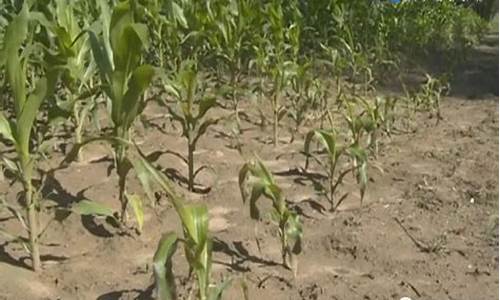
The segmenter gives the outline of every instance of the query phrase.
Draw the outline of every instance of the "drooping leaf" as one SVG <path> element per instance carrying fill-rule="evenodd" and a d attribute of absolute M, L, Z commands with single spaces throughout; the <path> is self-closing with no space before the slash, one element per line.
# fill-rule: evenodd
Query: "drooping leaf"
<path fill-rule="evenodd" d="M 76 213 L 82 215 L 87 215 L 107 217 L 113 217 L 114 219 L 114 211 L 110 208 L 104 204 L 96 201 L 86 199 L 81 201 L 80 201 L 72 206 L 71 210 Z"/>

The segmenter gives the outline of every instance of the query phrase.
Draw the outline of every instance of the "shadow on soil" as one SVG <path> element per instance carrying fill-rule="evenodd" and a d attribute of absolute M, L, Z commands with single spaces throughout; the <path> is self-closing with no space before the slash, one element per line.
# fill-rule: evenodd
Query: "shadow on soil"
<path fill-rule="evenodd" d="M 256 264 L 268 266 L 281 266 L 281 264 L 273 261 L 260 258 L 249 253 L 247 249 L 243 245 L 242 241 L 234 241 L 231 245 L 217 238 L 214 238 L 213 243 L 213 252 L 221 252 L 226 254 L 231 257 L 231 263 L 227 263 L 213 260 L 214 262 L 228 267 L 235 271 L 240 272 L 249 272 L 250 270 L 249 266 L 244 266 L 246 262 L 254 263 Z"/>
<path fill-rule="evenodd" d="M 129 296 L 125 299 L 144 300 L 154 300 L 153 295 L 154 285 L 150 285 L 146 290 L 133 289 L 129 290 L 123 290 L 110 292 L 102 295 L 97 298 L 96 300 L 117 300 L 124 299 L 123 296 L 125 295 Z M 130 293 L 131 294 L 135 294 L 136 296 L 135 297 L 131 297 Z"/>

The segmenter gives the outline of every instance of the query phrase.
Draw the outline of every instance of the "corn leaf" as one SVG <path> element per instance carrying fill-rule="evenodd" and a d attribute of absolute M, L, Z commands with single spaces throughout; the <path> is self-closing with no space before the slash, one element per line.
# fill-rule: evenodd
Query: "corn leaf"
<path fill-rule="evenodd" d="M 123 124 L 126 128 L 130 127 L 134 120 L 138 115 L 141 102 L 141 96 L 150 84 L 152 80 L 155 73 L 154 68 L 149 65 L 143 65 L 135 69 L 129 82 L 129 86 L 127 91 L 123 99 L 123 106 L 121 110 L 123 113 Z"/>
<path fill-rule="evenodd" d="M 26 77 L 24 64 L 18 53 L 19 49 L 26 38 L 28 33 L 28 18 L 29 14 L 28 9 L 28 5 L 25 1 L 19 14 L 20 15 L 15 16 L 12 21 L 8 26 L 4 38 L 4 53 L 6 61 L 6 72 L 8 81 L 13 91 L 16 113 L 20 113 L 26 99 Z"/>
<path fill-rule="evenodd" d="M 11 127 L 11 126 L 10 122 L 6 119 L 4 113 L 2 112 L 0 112 L 0 135 L 1 135 L 6 139 L 12 142 L 16 142 L 15 141 Z"/>
<path fill-rule="evenodd" d="M 135 194 L 131 195 L 127 195 L 127 198 L 131 205 L 134 212 L 135 218 L 137 222 L 138 228 L 137 228 L 139 232 L 142 232 L 142 230 L 144 222 L 144 212 L 142 199 L 138 196 L 138 195 Z"/>
<path fill-rule="evenodd" d="M 159 243 L 153 259 L 153 267 L 154 271 L 157 300 L 176 300 L 176 291 L 175 280 L 172 268 L 172 258 L 177 248 L 178 239 L 176 234 L 172 232 L 163 235 Z"/>
<path fill-rule="evenodd" d="M 101 203 L 92 200 L 88 200 L 87 199 L 80 201 L 72 206 L 71 210 L 76 213 L 82 215 L 102 216 L 105 217 L 113 217 L 114 219 L 114 213 L 112 209 L 105 205 Z"/>
<path fill-rule="evenodd" d="M 27 102 L 23 106 L 17 124 L 17 140 L 23 153 L 27 154 L 29 151 L 29 142 L 33 125 L 39 108 L 42 102 L 47 94 L 47 78 L 42 78 L 38 80 L 35 90 L 28 98 Z"/>

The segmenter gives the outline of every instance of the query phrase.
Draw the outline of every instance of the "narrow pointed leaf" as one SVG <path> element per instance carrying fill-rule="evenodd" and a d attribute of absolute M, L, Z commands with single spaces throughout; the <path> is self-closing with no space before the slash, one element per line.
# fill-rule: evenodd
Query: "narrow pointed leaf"
<path fill-rule="evenodd" d="M 72 206 L 72 211 L 78 214 L 83 215 L 101 216 L 110 217 L 114 217 L 114 213 L 112 209 L 102 203 L 90 200 L 82 200 Z"/>
<path fill-rule="evenodd" d="M 178 239 L 176 234 L 172 232 L 163 235 L 159 243 L 153 259 L 153 266 L 155 278 L 155 283 L 157 296 L 155 300 L 176 300 L 176 291 L 175 280 L 172 268 L 172 258 L 177 248 Z"/>

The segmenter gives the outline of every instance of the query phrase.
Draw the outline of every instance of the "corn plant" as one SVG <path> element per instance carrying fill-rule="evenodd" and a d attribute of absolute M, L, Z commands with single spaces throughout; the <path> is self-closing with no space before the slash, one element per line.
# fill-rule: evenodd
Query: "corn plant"
<path fill-rule="evenodd" d="M 33 46 L 21 47 L 28 37 L 29 19 L 31 18 L 27 3 L 24 3 L 20 12 L 10 22 L 5 33 L 3 47 L 1 54 L 5 59 L 6 80 L 10 86 L 14 103 L 14 116 L 7 118 L 4 112 L 0 112 L 0 134 L 10 143 L 14 145 L 16 156 L 12 159 L 2 157 L 3 163 L 22 183 L 24 190 L 24 200 L 23 205 L 27 215 L 27 223 L 20 213 L 16 213 L 18 218 L 28 231 L 29 235 L 29 251 L 31 255 L 33 271 L 39 271 L 41 267 L 39 248 L 39 242 L 40 234 L 38 222 L 39 207 L 39 200 L 33 186 L 34 172 L 37 168 L 37 163 L 40 157 L 37 147 L 41 144 L 34 144 L 32 140 L 32 134 L 37 128 L 36 120 L 43 101 L 53 94 L 58 75 L 57 70 L 45 70 L 37 80 L 34 73 L 30 80 L 35 80 L 32 91 L 27 88 L 28 77 L 27 71 L 29 67 L 30 55 Z"/>
<path fill-rule="evenodd" d="M 307 63 L 302 65 L 298 65 L 295 71 L 291 77 L 291 83 L 292 91 L 290 97 L 290 102 L 288 110 L 288 116 L 294 122 L 294 126 L 291 130 L 291 135 L 290 144 L 294 139 L 296 134 L 300 132 L 300 127 L 307 121 L 309 116 L 308 114 L 311 110 L 320 106 L 322 100 L 324 100 L 324 93 L 322 84 L 318 78 L 313 78 L 311 75 L 311 64 Z"/>
<path fill-rule="evenodd" d="M 309 158 L 313 158 L 323 170 L 326 176 L 328 182 L 323 188 L 323 194 L 330 204 L 330 211 L 334 212 L 347 197 L 349 193 L 345 193 L 341 196 L 337 198 L 338 189 L 343 183 L 345 176 L 351 173 L 355 174 L 360 188 L 360 198 L 362 204 L 367 183 L 366 166 L 367 160 L 367 156 L 364 150 L 358 144 L 354 144 L 347 146 L 340 145 L 337 134 L 334 130 L 320 130 L 311 130 L 306 137 L 304 144 L 304 152 L 306 156 L 305 170 L 308 170 Z M 311 152 L 311 143 L 313 139 L 317 139 L 326 153 L 326 158 L 324 161 Z M 343 157 L 350 158 L 354 163 L 347 167 L 341 166 Z"/>
<path fill-rule="evenodd" d="M 75 145 L 66 158 L 64 162 L 73 160 L 80 148 L 89 143 L 99 141 L 105 141 L 112 144 L 119 187 L 119 200 L 121 205 L 120 218 L 123 225 L 127 220 L 127 209 L 129 200 L 136 202 L 139 198 L 127 196 L 126 185 L 126 179 L 133 163 L 133 154 L 129 158 L 128 151 L 132 142 L 131 131 L 134 120 L 138 117 L 144 108 L 143 94 L 150 84 L 154 76 L 155 72 L 151 65 L 140 64 L 142 51 L 147 44 L 147 29 L 144 24 L 136 22 L 134 18 L 134 11 L 132 5 L 128 0 L 116 4 L 110 17 L 107 6 L 102 3 L 103 35 L 99 37 L 96 32 L 89 30 L 88 33 L 93 55 L 97 65 L 101 80 L 101 88 L 108 99 L 110 117 L 113 125 L 111 134 L 88 138 L 80 144 Z M 143 207 L 136 203 L 133 208 L 137 219 L 142 211 L 135 209 Z"/>
<path fill-rule="evenodd" d="M 215 55 L 223 60 L 229 72 L 229 81 L 227 84 L 230 90 L 230 96 L 234 111 L 235 119 L 238 131 L 241 127 L 239 115 L 239 87 L 243 70 L 248 63 L 248 58 L 243 54 L 248 53 L 250 46 L 248 42 L 248 36 L 251 32 L 250 24 L 252 17 L 252 9 L 250 1 L 238 1 L 232 0 L 226 5 L 221 5 L 219 14 L 209 13 L 211 20 L 216 26 L 216 33 L 209 37 L 211 45 L 215 50 Z"/>
<path fill-rule="evenodd" d="M 277 184 L 272 175 L 265 166 L 258 158 L 243 165 L 239 173 L 239 185 L 242 199 L 245 204 L 248 200 L 250 211 L 250 217 L 255 220 L 260 220 L 260 213 L 256 202 L 263 196 L 272 202 L 272 209 L 271 214 L 272 220 L 277 223 L 281 246 L 282 263 L 284 267 L 291 269 L 296 277 L 298 264 L 297 257 L 302 251 L 302 236 L 303 234 L 302 223 L 299 216 L 288 208 L 281 189 Z"/>
<path fill-rule="evenodd" d="M 183 205 L 179 213 L 181 220 L 184 234 L 183 238 L 179 238 L 175 232 L 170 232 L 162 236 L 153 259 L 153 262 L 156 287 L 156 299 L 161 300 L 166 300 L 177 299 L 174 277 L 171 259 L 175 253 L 179 243 L 183 243 L 185 255 L 190 269 L 190 276 L 193 271 L 198 285 L 197 294 L 198 300 L 220 300 L 225 289 L 229 286 L 230 280 L 227 280 L 218 285 L 211 284 L 212 246 L 212 240 L 209 234 L 208 227 L 209 220 L 206 206 L 202 205 Z"/>
<path fill-rule="evenodd" d="M 61 97 L 57 97 L 51 104 L 49 108 L 49 118 L 52 122 L 62 119 L 64 120 L 69 118 L 73 124 L 74 129 L 75 143 L 80 144 L 83 140 L 83 134 L 86 122 L 94 108 L 96 107 L 93 97 L 96 91 L 93 85 L 93 78 L 95 65 L 91 60 L 90 46 L 87 40 L 81 38 L 82 28 L 87 26 L 85 18 L 80 21 L 75 12 L 76 8 L 67 0 L 55 0 L 48 8 L 48 15 L 38 12 L 32 13 L 33 17 L 37 19 L 43 25 L 45 30 L 53 36 L 53 40 L 47 39 L 44 42 L 48 48 L 51 42 L 58 47 L 48 55 L 47 63 L 60 69 L 62 73 L 61 77 L 64 88 L 64 93 Z M 81 153 L 78 153 L 78 160 L 82 160 Z M 82 21 L 83 27 L 78 23 Z"/>
<path fill-rule="evenodd" d="M 175 68 L 183 58 L 182 53 L 182 48 L 183 44 L 186 40 L 186 35 L 184 32 L 188 25 L 182 6 L 174 1 L 148 1 L 144 3 L 145 7 L 145 14 L 152 39 L 152 46 L 151 48 L 154 52 L 155 57 L 158 61 L 159 67 L 163 69 L 168 68 Z"/>
<path fill-rule="evenodd" d="M 183 137 L 187 140 L 188 188 L 190 191 L 194 191 L 194 183 L 195 177 L 199 171 L 195 171 L 194 166 L 194 153 L 196 149 L 197 142 L 206 132 L 209 127 L 217 123 L 220 119 L 212 118 L 206 118 L 207 112 L 216 105 L 216 98 L 211 96 L 206 95 L 206 86 L 200 83 L 197 67 L 193 61 L 188 60 L 182 63 L 179 71 L 169 80 L 165 84 L 165 89 L 174 97 L 177 102 L 177 107 L 167 106 L 170 114 L 173 119 L 181 124 Z"/>
<path fill-rule="evenodd" d="M 415 104 L 417 109 L 422 109 L 427 110 L 436 115 L 437 121 L 435 122 L 439 123 L 439 121 L 443 119 L 441 113 L 440 104 L 441 106 L 441 99 L 442 95 L 446 93 L 449 89 L 449 83 L 447 82 L 445 77 L 439 78 L 435 78 L 428 74 L 424 74 L 426 75 L 426 81 L 421 87 L 420 93 L 417 93 L 415 97 Z"/>
<path fill-rule="evenodd" d="M 289 83 L 292 74 L 294 69 L 294 63 L 287 58 L 287 51 L 290 44 L 294 41 L 298 41 L 300 31 L 297 25 L 293 24 L 288 27 L 285 22 L 282 7 L 280 1 L 274 1 L 267 6 L 267 14 L 269 18 L 269 37 L 270 39 L 268 47 L 270 51 L 269 55 L 270 57 L 266 72 L 271 79 L 271 86 L 270 98 L 273 114 L 273 143 L 275 147 L 278 145 L 279 137 L 279 123 L 286 114 L 286 107 L 281 103 L 282 93 Z"/>
<path fill-rule="evenodd" d="M 176 233 L 172 232 L 163 235 L 154 256 L 154 272 L 156 284 L 156 300 L 176 299 L 175 284 L 171 260 L 177 248 L 178 242 L 184 245 L 185 256 L 189 265 L 189 275 L 195 274 L 198 285 L 198 300 L 216 300 L 220 299 L 224 290 L 231 281 L 225 281 L 219 285 L 215 286 L 211 284 L 212 248 L 212 240 L 209 233 L 208 226 L 209 222 L 207 209 L 205 205 L 193 204 L 186 204 L 184 198 L 177 193 L 166 175 L 155 168 L 137 147 L 135 159 L 131 161 L 138 173 L 138 178 L 142 184 L 148 197 L 153 198 L 152 187 L 157 185 L 166 193 L 169 200 L 172 204 L 180 219 L 183 230 L 183 238 L 179 238 Z"/>

